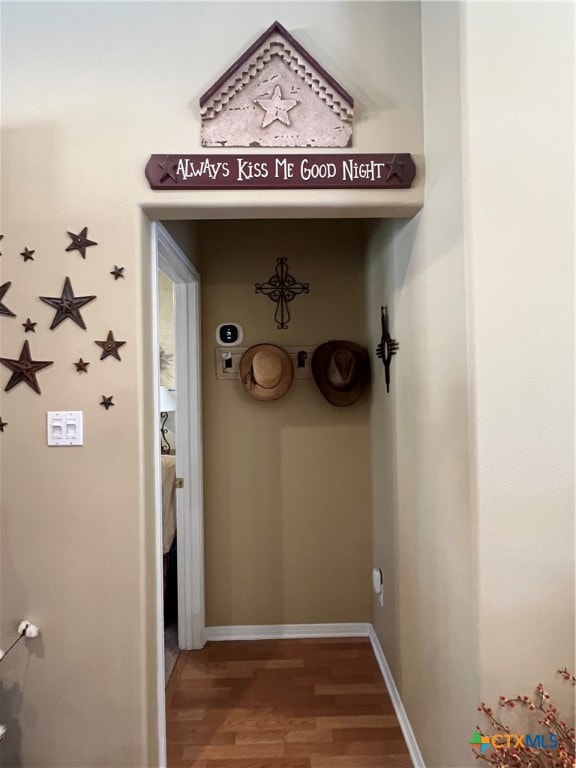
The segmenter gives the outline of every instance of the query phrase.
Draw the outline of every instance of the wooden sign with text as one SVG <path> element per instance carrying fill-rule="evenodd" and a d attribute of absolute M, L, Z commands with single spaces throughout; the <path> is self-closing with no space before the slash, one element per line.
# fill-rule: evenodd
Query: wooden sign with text
<path fill-rule="evenodd" d="M 388 154 L 292 154 L 274 155 L 270 154 L 218 155 L 152 155 L 146 165 L 145 174 L 152 189 L 186 190 L 195 189 L 344 189 L 388 189 L 409 188 L 414 180 L 416 169 L 410 153 Z"/>

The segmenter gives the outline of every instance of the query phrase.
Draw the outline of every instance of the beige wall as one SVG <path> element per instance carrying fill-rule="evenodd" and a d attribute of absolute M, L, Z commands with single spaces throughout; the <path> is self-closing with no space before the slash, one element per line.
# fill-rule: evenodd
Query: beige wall
<path fill-rule="evenodd" d="M 464 173 L 466 236 L 472 311 L 470 316 L 475 342 L 470 368 L 473 376 L 478 530 L 478 573 L 481 697 L 494 700 L 501 690 L 520 690 L 539 680 L 552 685 L 556 667 L 575 664 L 574 607 L 574 166 L 574 4 L 563 3 L 503 4 L 495 14 L 478 5 L 467 6 L 462 20 L 462 38 L 467 64 L 464 84 L 466 140 Z M 539 174 L 535 161 L 551 152 L 566 159 L 551 173 Z M 498 196 L 488 194 L 490 184 L 498 185 Z M 503 41 L 516 41 L 507 50 Z"/>
<path fill-rule="evenodd" d="M 237 321 L 244 329 L 243 347 L 262 342 L 313 347 L 336 337 L 364 343 L 364 250 L 362 221 L 283 221 L 203 222 L 199 233 L 200 269 L 202 280 L 204 487 L 205 500 L 207 625 L 369 621 L 370 617 L 370 511 L 369 396 L 348 408 L 335 408 L 324 399 L 312 378 L 295 380 L 286 396 L 276 402 L 260 403 L 247 396 L 238 381 L 216 380 L 214 363 L 216 326 L 223 322 Z M 288 329 L 278 330 L 274 318 L 275 305 L 268 297 L 254 293 L 254 283 L 266 281 L 274 272 L 277 257 L 287 256 L 291 275 L 310 284 L 310 294 L 296 297 L 290 305 L 291 318 Z"/>
<path fill-rule="evenodd" d="M 372 425 L 374 508 L 374 560 L 384 571 L 385 605 L 374 602 L 374 621 L 428 768 L 460 768 L 473 760 L 468 744 L 476 721 L 478 697 L 477 594 L 475 570 L 476 524 L 471 498 L 468 399 L 469 395 L 465 258 L 463 242 L 459 88 L 458 25 L 454 7 L 435 5 L 434 9 L 424 8 L 424 97 L 428 194 L 425 209 L 410 224 L 380 224 L 373 233 L 369 254 L 370 327 L 374 343 L 380 332 L 377 320 L 379 305 L 388 304 L 392 335 L 400 341 L 399 353 L 392 363 L 391 393 L 385 394 L 383 370 L 374 389 Z"/>
<path fill-rule="evenodd" d="M 29 335 L 34 358 L 55 360 L 54 365 L 39 374 L 41 397 L 23 385 L 0 395 L 0 414 L 9 425 L 1 436 L 1 642 L 5 646 L 24 615 L 43 628 L 35 651 L 20 647 L 2 664 L 4 722 L 12 727 L 1 748 L 4 761 L 32 766 L 139 766 L 156 764 L 156 699 L 155 657 L 153 468 L 157 450 L 152 430 L 154 382 L 152 368 L 148 223 L 141 209 L 160 219 L 315 216 L 410 215 L 422 204 L 422 174 L 412 191 L 220 192 L 154 192 L 147 188 L 143 168 L 151 152 L 200 152 L 199 96 L 276 17 L 357 98 L 354 151 L 411 151 L 422 166 L 420 26 L 418 3 L 334 2 L 2 3 L 2 8 L 2 281 L 13 281 L 5 301 L 19 316 L 1 319 L 2 355 L 17 358 L 24 336 L 21 324 L 28 316 L 38 321 L 37 332 Z M 48 449 L 45 445 L 45 411 L 67 408 L 85 411 L 85 446 L 77 449 Z M 87 332 L 68 321 L 53 332 L 48 329 L 52 311 L 36 297 L 58 294 L 68 274 L 78 295 L 96 294 L 98 298 L 84 310 Z M 100 363 L 94 342 L 111 330 L 125 342 L 121 363 L 111 358 Z M 82 257 L 66 252 L 67 232 L 85 227 L 99 244 Z M 71 364 L 81 355 L 92 362 L 88 375 L 77 375 Z M 18 254 L 25 245 L 36 250 L 35 261 L 25 264 Z M 299 424 L 282 436 L 292 446 L 301 440 Z M 113 394 L 116 405 L 107 412 L 98 404 L 103 394 Z M 115 263 L 125 267 L 126 279 L 115 281 L 109 274 Z M 292 509 L 300 509 L 296 488 L 287 488 Z M 299 534 L 296 525 L 285 534 L 293 542 Z M 3 390 L 9 371 L 0 369 Z M 297 589 L 285 597 L 292 607 Z"/>
<path fill-rule="evenodd" d="M 374 561 L 385 570 L 385 606 L 374 606 L 374 620 L 427 766 L 434 768 L 461 767 L 475 762 L 467 743 L 478 721 L 477 702 L 496 702 L 500 694 L 531 693 L 537 681 L 545 680 L 570 714 L 569 691 L 554 679 L 557 666 L 574 666 L 574 387 L 573 289 L 574 183 L 573 169 L 574 45 L 573 8 L 567 4 L 509 3 L 425 3 L 422 10 L 424 122 L 427 180 L 425 209 L 409 223 L 378 226 L 372 235 L 367 273 L 369 322 L 373 340 L 380 335 L 375 319 L 380 303 L 389 304 L 393 332 L 401 346 L 393 367 L 391 395 L 384 395 L 382 375 L 373 388 Z M 537 173 L 534 163 L 554 147 L 555 156 L 567 158 L 549 174 Z M 526 720 L 510 721 L 525 729 Z"/>

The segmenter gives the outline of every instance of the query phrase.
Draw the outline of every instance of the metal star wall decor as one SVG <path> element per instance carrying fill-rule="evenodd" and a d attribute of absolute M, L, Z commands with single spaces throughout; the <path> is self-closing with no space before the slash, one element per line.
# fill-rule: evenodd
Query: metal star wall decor
<path fill-rule="evenodd" d="M 15 313 L 10 310 L 2 301 L 6 293 L 11 286 L 11 282 L 9 281 L 0 286 L 0 315 L 15 317 Z"/>
<path fill-rule="evenodd" d="M 2 234 L 0 234 L 0 242 L 3 239 L 4 235 Z M 2 256 L 2 254 L 0 251 L 0 256 Z"/>
<path fill-rule="evenodd" d="M 125 276 L 123 273 L 125 268 L 124 267 L 120 267 L 115 265 L 113 270 L 109 273 L 113 275 L 115 280 L 117 280 L 120 278 L 125 278 Z"/>
<path fill-rule="evenodd" d="M 96 344 L 101 347 L 103 351 L 100 358 L 102 360 L 109 356 L 112 356 L 119 360 L 122 360 L 117 350 L 127 343 L 124 341 L 115 341 L 113 333 L 110 329 L 106 341 L 95 341 Z"/>
<path fill-rule="evenodd" d="M 27 322 L 21 324 L 24 328 L 25 333 L 32 332 L 36 333 L 35 328 L 37 324 L 36 322 L 32 322 L 30 318 L 27 318 Z"/>
<path fill-rule="evenodd" d="M 49 329 L 53 330 L 62 322 L 68 318 L 72 320 L 83 329 L 87 329 L 79 310 L 88 303 L 96 299 L 95 295 L 79 297 L 75 297 L 69 277 L 66 277 L 61 297 L 38 297 L 44 302 L 48 304 L 57 310 L 51 325 Z"/>
<path fill-rule="evenodd" d="M 8 423 L 3 421 L 1 417 L 0 418 L 0 432 L 4 432 L 4 427 L 8 425 Z"/>
<path fill-rule="evenodd" d="M 37 372 L 53 364 L 53 361 L 37 361 L 32 359 L 29 346 L 27 339 L 24 343 L 18 359 L 0 358 L 0 363 L 10 369 L 13 373 L 4 390 L 7 392 L 21 382 L 24 382 L 40 395 L 41 391 L 36 376 Z"/>
<path fill-rule="evenodd" d="M 115 405 L 112 401 L 113 400 L 113 396 L 106 396 L 102 395 L 102 399 L 100 403 L 103 407 L 107 410 Z"/>
<path fill-rule="evenodd" d="M 389 394 L 390 380 L 390 368 L 392 356 L 398 351 L 399 343 L 390 336 L 388 325 L 388 312 L 387 307 L 381 307 L 381 322 L 382 334 L 380 343 L 377 347 L 376 353 L 378 357 L 382 359 L 385 371 L 386 390 Z"/>
<path fill-rule="evenodd" d="M 88 367 L 90 363 L 85 361 L 81 358 L 77 361 L 79 362 L 74 363 L 77 372 L 88 372 Z"/>
<path fill-rule="evenodd" d="M 24 262 L 26 262 L 29 260 L 34 260 L 33 255 L 35 252 L 35 250 L 30 250 L 26 247 L 25 247 L 23 252 L 19 253 L 23 258 Z"/>
<path fill-rule="evenodd" d="M 87 227 L 84 227 L 79 234 L 75 234 L 69 231 L 67 233 L 70 237 L 72 241 L 66 249 L 67 253 L 69 251 L 78 250 L 83 258 L 86 258 L 86 248 L 92 246 L 97 245 L 98 243 L 87 238 Z"/>
<path fill-rule="evenodd" d="M 255 284 L 255 292 L 264 294 L 277 304 L 275 315 L 275 319 L 278 329 L 287 329 L 290 318 L 289 304 L 297 295 L 309 293 L 309 284 L 296 281 L 294 277 L 289 274 L 289 269 L 286 257 L 278 257 L 276 265 L 275 274 L 265 283 L 259 283 Z"/>

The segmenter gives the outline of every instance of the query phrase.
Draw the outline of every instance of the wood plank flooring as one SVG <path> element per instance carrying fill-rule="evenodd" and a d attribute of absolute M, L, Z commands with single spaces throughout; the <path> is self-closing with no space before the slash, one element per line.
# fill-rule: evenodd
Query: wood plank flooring
<path fill-rule="evenodd" d="M 182 652 L 167 687 L 167 743 L 169 768 L 412 768 L 410 757 L 369 640 L 362 638 L 220 642 L 208 643 L 203 650 Z"/>

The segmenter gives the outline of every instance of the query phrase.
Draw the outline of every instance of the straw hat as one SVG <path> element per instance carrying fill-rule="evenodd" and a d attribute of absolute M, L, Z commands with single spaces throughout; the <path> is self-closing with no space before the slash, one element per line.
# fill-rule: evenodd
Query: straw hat
<path fill-rule="evenodd" d="M 246 392 L 255 399 L 263 401 L 279 399 L 290 389 L 294 375 L 293 364 L 287 352 L 278 346 L 271 344 L 259 344 L 251 347 L 244 353 L 241 359 L 239 369 L 241 383 Z"/>
<path fill-rule="evenodd" d="M 367 350 L 356 343 L 342 340 L 337 340 L 323 343 L 314 351 L 312 359 L 312 372 L 317 385 L 326 400 L 335 406 L 348 406 L 354 404 L 361 396 L 369 384 L 370 378 L 370 362 Z"/>

